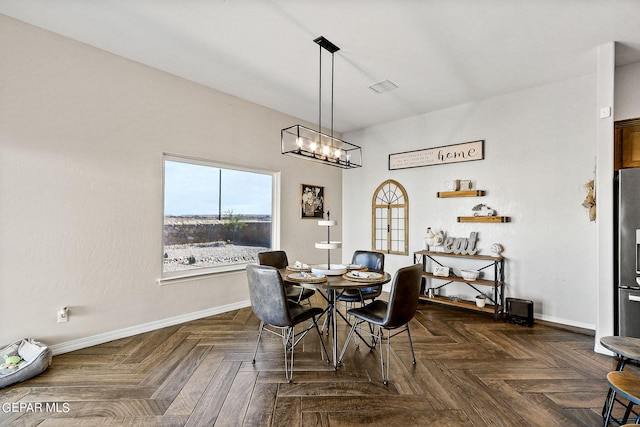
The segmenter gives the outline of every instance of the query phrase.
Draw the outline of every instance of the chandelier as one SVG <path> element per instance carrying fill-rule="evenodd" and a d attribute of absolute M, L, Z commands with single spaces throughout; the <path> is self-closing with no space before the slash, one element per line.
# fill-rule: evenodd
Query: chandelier
<path fill-rule="evenodd" d="M 361 147 L 347 142 L 334 136 L 333 123 L 334 54 L 340 48 L 322 36 L 313 41 L 319 45 L 319 62 L 320 66 L 319 81 L 319 114 L 317 131 L 298 124 L 281 130 L 281 150 L 282 154 L 294 156 L 341 168 L 348 169 L 362 166 L 362 151 Z M 322 132 L 322 54 L 323 49 L 331 53 L 331 122 L 329 135 Z"/>

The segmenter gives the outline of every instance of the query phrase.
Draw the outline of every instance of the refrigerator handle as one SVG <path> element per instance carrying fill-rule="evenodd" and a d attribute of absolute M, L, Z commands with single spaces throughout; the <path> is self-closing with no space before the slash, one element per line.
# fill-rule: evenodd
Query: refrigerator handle
<path fill-rule="evenodd" d="M 631 295 L 631 293 L 628 297 L 629 301 L 631 301 L 640 302 L 640 295 Z"/>
<path fill-rule="evenodd" d="M 640 275 L 640 229 L 636 229 L 636 242 L 635 249 L 636 255 L 635 253 L 636 259 L 636 273 Z"/>

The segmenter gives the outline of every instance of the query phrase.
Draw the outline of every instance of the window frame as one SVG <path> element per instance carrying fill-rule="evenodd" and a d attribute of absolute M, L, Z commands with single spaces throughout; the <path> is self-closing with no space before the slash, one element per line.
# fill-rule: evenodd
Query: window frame
<path fill-rule="evenodd" d="M 165 250 L 164 239 L 165 195 L 166 161 L 177 162 L 194 165 L 252 173 L 262 174 L 271 176 L 271 190 L 272 194 L 271 207 L 271 249 L 278 248 L 280 243 L 280 172 L 256 167 L 233 164 L 199 158 L 167 153 L 163 153 L 162 160 L 162 194 L 160 210 L 161 220 L 160 263 L 160 285 L 193 280 L 210 276 L 233 273 L 243 271 L 250 262 L 246 262 L 235 264 L 227 264 L 216 267 L 203 267 L 192 269 L 168 272 L 164 272 L 164 256 Z"/>
<path fill-rule="evenodd" d="M 376 188 L 372 198 L 372 237 L 371 244 L 372 250 L 382 252 L 389 254 L 404 255 L 409 255 L 408 249 L 409 201 L 407 193 L 403 186 L 399 182 L 390 179 L 385 181 Z M 377 241 L 383 239 L 377 239 L 377 231 L 383 227 L 377 227 L 378 222 L 382 222 L 386 223 L 386 249 L 377 246 Z M 402 198 L 403 203 L 393 203 L 394 200 L 382 200 L 391 193 L 395 194 L 400 193 L 400 197 L 395 196 L 396 200 Z M 393 248 L 394 235 L 399 238 L 395 240 L 403 243 L 403 250 L 394 251 Z M 384 188 L 394 186 L 398 190 L 391 192 L 384 192 Z M 399 218 L 399 215 L 392 215 L 400 209 L 403 214 L 403 218 Z M 386 215 L 377 216 L 380 208 L 382 213 L 386 208 Z M 378 203 L 379 199 L 389 203 Z M 397 226 L 394 229 L 394 220 Z M 384 197 L 379 197 L 382 193 Z M 399 237 L 403 238 L 400 241 Z"/>

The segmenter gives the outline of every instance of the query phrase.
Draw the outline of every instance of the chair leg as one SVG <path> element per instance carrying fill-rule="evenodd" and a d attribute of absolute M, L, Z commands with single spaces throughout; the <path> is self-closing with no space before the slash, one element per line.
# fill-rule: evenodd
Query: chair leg
<path fill-rule="evenodd" d="M 611 393 L 608 397 L 606 414 L 603 426 L 606 427 L 610 424 L 609 423 L 611 417 L 611 413 L 614 405 L 616 394 L 616 392 L 611 389 L 610 388 Z"/>
<path fill-rule="evenodd" d="M 264 322 L 261 322 L 259 329 L 258 336 L 254 353 L 252 361 L 253 364 L 255 364 L 255 360 L 257 353 L 258 348 L 261 337 L 262 332 L 264 327 Z"/>
<path fill-rule="evenodd" d="M 313 323 L 318 334 L 322 349 L 321 357 L 323 361 L 324 359 L 322 354 L 323 352 L 325 357 L 326 356 L 327 363 L 330 363 L 330 358 L 326 349 L 326 347 L 324 343 L 322 335 L 318 326 L 317 321 L 314 316 L 313 318 L 312 316 Z"/>
<path fill-rule="evenodd" d="M 632 411 L 634 404 L 633 402 L 629 402 L 625 411 L 622 422 L 624 424 L 626 424 Z"/>
<path fill-rule="evenodd" d="M 329 336 L 331 325 L 331 316 L 329 312 L 327 311 L 321 330 L 324 334 L 325 329 L 326 331 L 326 335 Z"/>
<path fill-rule="evenodd" d="M 412 355 L 412 364 L 414 365 L 416 364 L 416 360 L 414 350 L 411 336 L 408 322 L 406 325 L 406 332 L 407 332 L 410 345 L 410 347 Z"/>
<path fill-rule="evenodd" d="M 340 355 L 338 359 L 338 364 L 342 363 L 344 355 L 357 326 L 362 322 L 358 319 L 355 319 L 353 323 L 342 350 Z"/>
<path fill-rule="evenodd" d="M 301 289 L 297 299 L 297 303 L 302 305 L 302 299 L 304 291 L 304 290 L 302 287 Z M 306 299 L 306 304 L 304 305 L 312 306 L 311 302 L 309 298 Z"/>
<path fill-rule="evenodd" d="M 284 346 L 285 375 L 288 383 L 292 382 L 293 375 L 294 359 L 295 335 L 295 327 L 289 327 L 284 335 L 286 336 Z M 290 357 L 288 361 L 287 354 L 290 351 Z"/>
<path fill-rule="evenodd" d="M 383 328 L 379 326 L 378 333 L 378 340 L 380 343 L 380 351 L 381 365 L 383 384 L 388 385 L 389 374 L 390 352 L 390 340 L 391 336 L 389 333 L 386 339 L 387 341 L 387 349 L 386 356 L 387 360 L 385 364 L 384 357 L 385 359 L 384 350 L 384 346 L 383 341 L 385 340 L 384 335 Z"/>

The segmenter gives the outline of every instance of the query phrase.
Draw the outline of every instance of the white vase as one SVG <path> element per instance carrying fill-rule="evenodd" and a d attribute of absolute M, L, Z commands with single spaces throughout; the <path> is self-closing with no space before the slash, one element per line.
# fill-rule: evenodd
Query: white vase
<path fill-rule="evenodd" d="M 477 307 L 481 308 L 485 306 L 486 302 L 487 301 L 483 298 L 476 298 L 475 301 Z"/>

